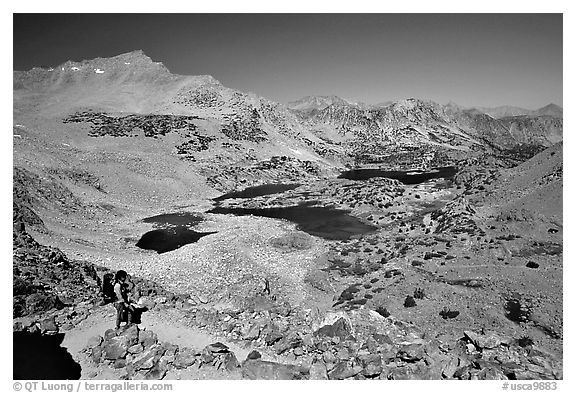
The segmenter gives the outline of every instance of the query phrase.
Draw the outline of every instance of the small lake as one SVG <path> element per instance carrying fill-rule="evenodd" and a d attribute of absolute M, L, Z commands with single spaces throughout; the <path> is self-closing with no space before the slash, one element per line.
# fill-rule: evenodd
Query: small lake
<path fill-rule="evenodd" d="M 329 207 L 314 206 L 309 203 L 304 203 L 297 206 L 266 208 L 234 208 L 222 207 L 219 202 L 232 198 L 245 199 L 280 193 L 298 188 L 301 184 L 285 184 L 277 183 L 251 187 L 225 194 L 213 199 L 217 206 L 206 213 L 229 214 L 240 216 L 251 215 L 263 217 L 288 220 L 298 225 L 298 229 L 315 236 L 330 240 L 345 240 L 357 235 L 373 232 L 377 228 L 351 215 L 347 211 Z M 164 214 L 146 218 L 143 222 L 155 224 L 156 229 L 145 233 L 136 245 L 143 249 L 154 250 L 159 253 L 168 252 L 197 241 L 204 236 L 209 235 L 216 232 L 201 233 L 189 229 L 203 220 L 199 215 L 184 212 Z M 377 169 L 356 169 L 342 172 L 338 178 L 353 180 L 367 180 L 374 177 L 384 177 L 398 180 L 405 184 L 418 184 L 433 179 L 441 178 L 450 179 L 456 174 L 457 169 L 453 167 L 442 167 L 427 171 L 388 171 Z"/>
<path fill-rule="evenodd" d="M 158 215 L 142 219 L 142 222 L 156 224 L 159 226 L 184 226 L 188 227 L 193 226 L 201 222 L 203 218 L 195 214 L 187 212 L 182 212 L 178 213 L 171 213 Z"/>
<path fill-rule="evenodd" d="M 202 237 L 216 233 L 217 232 L 197 232 L 189 229 L 185 226 L 176 226 L 163 229 L 157 229 L 145 233 L 136 244 L 137 247 L 148 250 L 154 250 L 159 254 L 175 250 L 185 245 L 196 242 Z"/>
<path fill-rule="evenodd" d="M 416 170 L 402 171 L 390 171 L 378 169 L 355 169 L 343 172 L 337 177 L 340 178 L 354 180 L 367 180 L 376 177 L 383 177 L 398 180 L 404 184 L 409 185 L 419 184 L 429 180 L 438 178 L 449 179 L 454 177 L 457 172 L 457 168 L 451 166 L 445 167 L 435 168 L 429 171 L 420 171 Z"/>
<path fill-rule="evenodd" d="M 249 187 L 239 191 L 235 191 L 225 194 L 213 199 L 213 200 L 217 202 L 228 199 L 239 198 L 243 199 L 252 198 L 265 195 L 270 195 L 283 192 L 294 189 L 298 188 L 301 184 L 266 184 L 258 186 Z"/>
<path fill-rule="evenodd" d="M 230 214 L 242 216 L 249 215 L 279 219 L 285 219 L 297 224 L 299 229 L 312 235 L 331 240 L 343 240 L 348 239 L 353 236 L 371 232 L 377 229 L 373 226 L 365 223 L 359 219 L 348 214 L 348 211 L 333 208 L 301 205 L 288 207 L 255 209 L 251 208 L 226 208 L 218 206 L 207 212 L 218 214 Z"/>

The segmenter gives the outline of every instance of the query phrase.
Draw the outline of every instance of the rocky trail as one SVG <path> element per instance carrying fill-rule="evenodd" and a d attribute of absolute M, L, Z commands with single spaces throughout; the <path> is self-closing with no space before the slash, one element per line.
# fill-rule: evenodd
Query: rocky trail
<path fill-rule="evenodd" d="M 101 335 L 108 330 L 114 327 L 116 313 L 111 304 L 94 309 L 88 317 L 67 333 L 61 345 L 71 353 L 73 358 L 82 366 L 82 379 L 123 379 L 123 370 L 110 368 L 95 364 L 86 353 L 86 348 L 91 339 Z M 200 329 L 185 325 L 181 321 L 182 316 L 175 310 L 166 309 L 161 311 L 151 310 L 145 313 L 138 328 L 145 331 L 152 331 L 156 334 L 159 341 L 172 343 L 179 346 L 190 348 L 198 352 L 213 343 L 220 342 L 228 347 L 240 358 L 245 359 L 250 351 Z M 172 370 L 163 378 L 170 379 L 238 379 L 238 373 L 231 373 L 224 370 L 217 370 L 205 369 L 201 370 L 188 368 L 183 370 Z"/>

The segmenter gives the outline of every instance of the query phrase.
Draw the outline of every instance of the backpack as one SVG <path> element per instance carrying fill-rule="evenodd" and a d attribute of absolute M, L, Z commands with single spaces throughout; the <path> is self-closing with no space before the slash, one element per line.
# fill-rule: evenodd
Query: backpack
<path fill-rule="evenodd" d="M 102 292 L 105 304 L 111 303 L 116 301 L 117 299 L 114 289 L 115 278 L 113 273 L 107 273 L 103 275 Z"/>

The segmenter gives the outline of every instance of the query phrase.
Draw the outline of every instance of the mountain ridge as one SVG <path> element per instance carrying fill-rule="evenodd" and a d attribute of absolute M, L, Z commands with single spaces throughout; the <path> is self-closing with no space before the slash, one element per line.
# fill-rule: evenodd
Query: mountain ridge
<path fill-rule="evenodd" d="M 396 102 L 415 99 L 423 101 L 433 101 L 428 99 L 412 98 L 385 101 L 374 104 L 369 104 L 362 102 L 354 103 L 335 95 L 308 95 L 296 100 L 290 101 L 285 104 L 290 110 L 307 111 L 314 109 L 323 109 L 335 103 L 342 105 L 348 105 L 365 109 L 374 109 L 387 107 Z M 446 107 L 457 108 L 461 110 L 471 111 L 475 110 L 495 118 L 528 115 L 548 115 L 558 117 L 562 117 L 563 108 L 555 103 L 550 103 L 542 107 L 532 110 L 510 105 L 504 105 L 491 107 L 481 106 L 472 106 L 468 107 L 460 105 L 452 101 L 444 105 Z"/>
<path fill-rule="evenodd" d="M 155 62 L 142 51 L 138 50 L 107 58 L 65 62 L 56 68 L 14 72 L 14 102 L 31 100 L 39 110 L 53 115 L 70 114 L 90 108 L 102 112 L 194 116 L 211 120 L 222 133 L 230 135 L 250 134 L 258 137 L 270 145 L 279 144 L 287 155 L 321 161 L 346 162 L 350 156 L 356 160 L 368 157 L 372 160 L 408 151 L 412 158 L 417 150 L 424 156 L 446 153 L 460 155 L 466 152 L 508 149 L 519 144 L 534 144 L 548 146 L 562 140 L 562 119 L 549 114 L 561 113 L 561 108 L 551 104 L 538 110 L 538 114 L 511 116 L 496 119 L 476 108 L 465 108 L 453 103 L 442 105 L 430 100 L 411 98 L 375 105 L 351 102 L 334 95 L 324 96 L 306 96 L 285 106 L 254 94 L 241 92 L 224 86 L 210 75 L 188 76 L 173 74 L 160 62 Z"/>
<path fill-rule="evenodd" d="M 292 110 L 299 113 L 302 119 L 314 127 L 332 128 L 332 136 L 336 133 L 344 134 L 349 133 L 362 138 L 358 146 L 367 151 L 367 145 L 374 145 L 374 138 L 381 140 L 377 145 L 396 144 L 413 145 L 413 144 L 442 146 L 453 149 L 463 147 L 468 150 L 474 146 L 487 145 L 506 149 L 518 144 L 539 144 L 547 147 L 562 140 L 562 119 L 548 114 L 558 112 L 556 106 L 551 105 L 529 114 L 496 118 L 476 108 L 465 108 L 454 103 L 444 105 L 428 100 L 409 98 L 391 103 L 385 107 L 373 108 L 361 108 L 350 105 L 330 105 L 322 109 L 316 109 L 309 111 Z"/>
<path fill-rule="evenodd" d="M 563 117 L 563 108 L 553 103 L 551 103 L 538 109 L 532 110 L 511 106 L 485 107 L 475 107 L 472 109 L 476 109 L 497 119 L 506 117 L 521 116 L 525 115 L 532 116 L 540 116 L 544 115 L 561 118 Z"/>

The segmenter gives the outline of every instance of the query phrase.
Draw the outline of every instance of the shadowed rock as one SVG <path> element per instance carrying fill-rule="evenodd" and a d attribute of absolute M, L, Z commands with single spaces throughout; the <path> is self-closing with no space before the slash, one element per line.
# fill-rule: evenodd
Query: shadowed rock
<path fill-rule="evenodd" d="M 64 338 L 65 334 L 43 335 L 38 333 L 20 332 L 13 332 L 13 378 L 21 380 L 54 380 L 79 379 L 81 375 L 81 366 L 75 362 L 70 353 L 64 348 L 60 346 Z"/>

